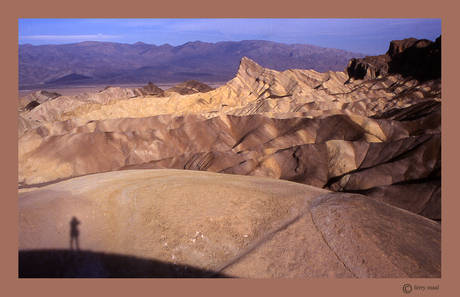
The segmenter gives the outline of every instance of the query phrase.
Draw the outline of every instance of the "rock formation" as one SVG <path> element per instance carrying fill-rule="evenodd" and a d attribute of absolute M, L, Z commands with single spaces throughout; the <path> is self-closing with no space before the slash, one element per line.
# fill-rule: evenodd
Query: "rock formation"
<path fill-rule="evenodd" d="M 189 80 L 187 81 L 179 84 L 166 90 L 166 92 L 170 92 L 168 93 L 174 92 L 178 93 L 181 95 L 193 94 L 198 93 L 205 93 L 210 91 L 214 89 L 213 88 L 205 84 L 195 80 Z"/>
<path fill-rule="evenodd" d="M 337 194 L 318 188 L 297 183 L 261 178 L 179 170 L 131 170 L 84 176 L 33 190 L 21 190 L 19 196 L 19 276 L 78 277 L 246 277 L 254 278 L 283 277 L 405 277 L 440 277 L 440 224 L 422 217 L 356 194 Z M 78 238 L 80 250 L 71 249 L 70 242 L 72 228 L 69 223 L 74 219 L 78 220 Z"/>
<path fill-rule="evenodd" d="M 85 255 L 102 261 L 98 276 L 111 275 L 104 261 L 113 254 L 132 256 L 165 262 L 165 274 L 143 272 L 151 276 L 186 276 L 185 270 L 194 268 L 197 276 L 220 275 L 243 277 L 440 277 L 441 164 L 441 82 L 437 72 L 440 60 L 440 37 L 434 42 L 410 40 L 392 42 L 386 55 L 351 61 L 343 72 L 292 69 L 281 72 L 265 68 L 248 58 L 242 59 L 236 76 L 221 88 L 213 89 L 196 81 L 189 81 L 164 91 L 152 84 L 140 89 L 107 88 L 99 93 L 57 97 L 39 101 L 36 94 L 20 102 L 18 138 L 18 179 L 20 191 L 20 249 L 65 249 L 65 240 L 56 238 L 54 243 L 36 234 L 63 232 L 53 224 L 70 220 L 73 211 L 79 209 L 88 219 L 87 226 L 101 225 L 101 231 L 87 231 L 87 248 L 110 254 Z M 42 224 L 31 222 L 52 212 L 51 205 L 62 209 Z M 174 241 L 175 252 L 160 246 L 171 241 L 157 242 L 164 235 Z M 271 257 L 287 247 L 282 243 L 296 237 L 283 257 Z M 219 226 L 205 220 L 210 213 L 219 213 Z M 116 223 L 134 221 L 130 231 Z M 143 222 L 153 225 L 148 232 L 141 231 Z M 408 50 L 416 54 L 417 58 L 406 59 Z M 204 231 L 221 241 L 210 241 Z M 180 267 L 181 274 L 174 274 L 174 267 Z M 417 68 L 421 60 L 430 62 Z M 38 102 L 27 108 L 27 102 Z M 33 213 L 39 207 L 44 213 Z"/>
<path fill-rule="evenodd" d="M 29 111 L 31 110 L 40 104 L 49 100 L 51 100 L 61 96 L 61 94 L 54 92 L 41 91 L 37 91 L 27 96 L 19 98 L 18 103 L 18 110 L 26 109 L 24 110 Z"/>
<path fill-rule="evenodd" d="M 386 76 L 390 74 L 398 73 L 404 77 L 413 77 L 421 81 L 432 79 L 439 79 L 441 76 L 441 36 L 434 42 L 425 39 L 419 40 L 414 38 L 410 38 L 402 40 L 397 40 L 390 42 L 390 47 L 385 55 L 361 58 L 362 59 L 351 59 L 347 69 L 348 74 L 351 78 L 360 79 L 364 78 L 369 79 Z"/>

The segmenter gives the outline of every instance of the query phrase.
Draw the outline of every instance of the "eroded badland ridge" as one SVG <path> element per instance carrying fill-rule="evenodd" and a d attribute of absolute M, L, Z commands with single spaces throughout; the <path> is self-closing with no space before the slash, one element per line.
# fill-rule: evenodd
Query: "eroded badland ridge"
<path fill-rule="evenodd" d="M 68 248 L 69 232 L 68 223 L 74 215 L 81 219 L 81 247 L 98 253 L 82 255 L 80 272 L 66 271 L 72 277 L 81 273 L 92 276 L 206 276 L 267 277 L 440 277 L 441 163 L 441 37 L 434 41 L 410 39 L 392 42 L 386 55 L 350 60 L 344 71 L 329 71 L 322 73 L 312 70 L 291 69 L 281 72 L 263 67 L 247 57 L 241 59 L 236 76 L 221 87 L 214 89 L 196 80 L 190 80 L 164 91 L 152 83 L 137 89 L 109 87 L 99 93 L 68 96 L 40 91 L 18 100 L 19 124 L 18 134 L 19 156 L 19 247 L 22 252 L 24 275 L 34 272 L 30 264 L 37 259 L 25 250 L 59 250 Z M 139 267 L 131 265 L 125 274 L 109 265 L 111 254 L 126 255 L 160 262 L 142 262 Z M 133 261 L 119 258 L 120 263 Z M 56 260 L 52 253 L 46 257 Z"/>

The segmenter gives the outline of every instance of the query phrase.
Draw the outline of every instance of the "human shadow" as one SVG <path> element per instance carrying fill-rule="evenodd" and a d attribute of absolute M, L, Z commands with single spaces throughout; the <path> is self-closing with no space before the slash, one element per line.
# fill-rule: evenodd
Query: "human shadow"
<path fill-rule="evenodd" d="M 70 222 L 70 250 L 74 250 L 74 243 L 75 245 L 75 250 L 79 251 L 80 250 L 79 241 L 79 236 L 80 232 L 78 228 L 78 225 L 81 223 L 74 215 L 72 219 Z"/>

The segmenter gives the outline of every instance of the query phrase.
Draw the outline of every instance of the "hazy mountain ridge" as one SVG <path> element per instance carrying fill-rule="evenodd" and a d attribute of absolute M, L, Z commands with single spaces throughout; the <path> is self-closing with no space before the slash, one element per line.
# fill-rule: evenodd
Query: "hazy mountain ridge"
<path fill-rule="evenodd" d="M 244 56 L 254 60 L 264 67 L 280 71 L 291 69 L 313 69 L 320 72 L 324 72 L 328 70 L 341 71 L 345 68 L 351 58 L 358 58 L 364 55 L 343 50 L 319 47 L 310 45 L 294 44 L 290 45 L 266 41 L 250 40 L 252 41 L 207 43 L 198 41 L 188 43 L 178 46 L 165 45 L 159 46 L 139 42 L 132 45 L 126 44 L 103 42 L 85 42 L 72 44 L 35 46 L 29 45 L 19 45 L 18 51 L 19 67 L 19 85 L 31 85 L 55 81 L 54 84 L 59 83 L 59 79 L 78 75 L 93 78 L 83 81 L 87 84 L 140 83 L 170 81 L 180 82 L 191 79 L 200 79 L 208 81 L 229 81 L 237 70 L 239 62 Z M 63 83 L 73 83 L 64 79 Z M 82 82 L 76 79 L 75 83 Z"/>

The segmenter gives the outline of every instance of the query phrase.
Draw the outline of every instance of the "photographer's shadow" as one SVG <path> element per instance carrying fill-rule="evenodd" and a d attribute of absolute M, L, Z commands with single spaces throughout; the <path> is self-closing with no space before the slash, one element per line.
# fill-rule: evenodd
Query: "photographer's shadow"
<path fill-rule="evenodd" d="M 80 230 L 79 232 L 78 225 L 81 223 L 74 215 L 72 219 L 70 222 L 70 250 L 75 250 L 79 251 L 80 249 L 79 240 L 79 236 Z M 75 244 L 75 248 L 74 246 Z"/>

